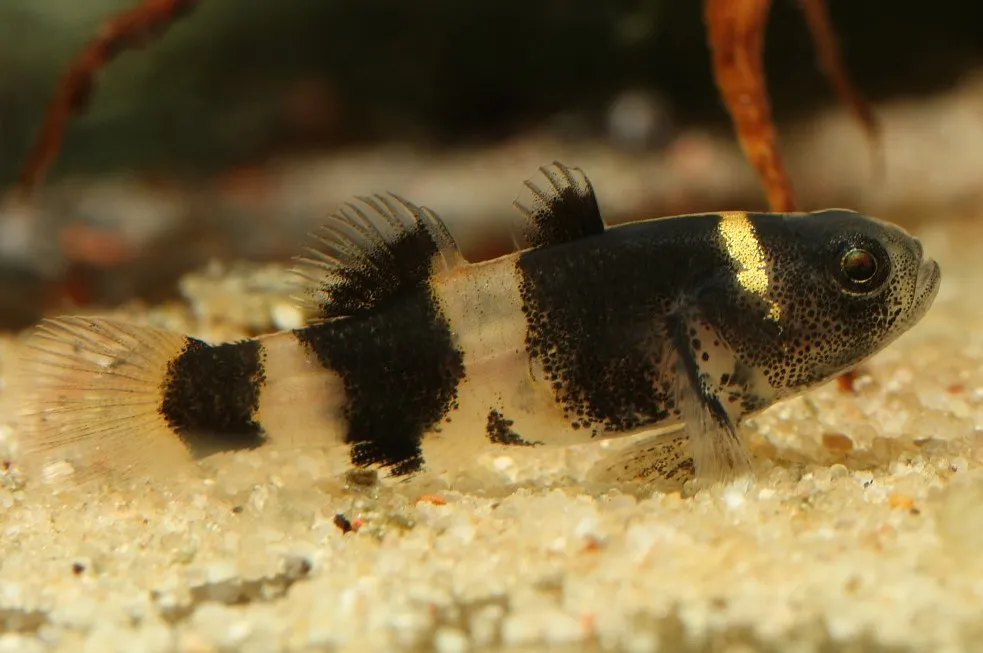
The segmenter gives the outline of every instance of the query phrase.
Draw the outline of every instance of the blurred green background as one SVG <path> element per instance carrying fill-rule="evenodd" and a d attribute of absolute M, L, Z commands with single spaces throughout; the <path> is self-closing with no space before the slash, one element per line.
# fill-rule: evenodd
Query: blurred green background
<path fill-rule="evenodd" d="M 275 2 L 206 0 L 148 48 L 127 53 L 102 72 L 90 110 L 72 122 L 55 173 L 138 169 L 185 176 L 277 154 L 383 139 L 442 146 L 485 142 L 548 120 L 572 132 L 596 129 L 606 106 L 624 89 L 652 89 L 665 99 L 678 125 L 726 122 L 712 82 L 702 20 L 702 2 L 695 0 L 498 0 L 489 3 L 454 0 L 282 0 Z M 830 0 L 830 10 L 850 69 L 865 93 L 875 99 L 937 91 L 980 62 L 983 51 L 983 3 L 972 0 Z M 10 183 L 23 159 L 62 68 L 114 11 L 134 3 L 129 0 L 8 0 L 0 4 L 0 183 Z M 825 108 L 833 98 L 814 61 L 814 51 L 795 1 L 775 0 L 767 33 L 767 68 L 778 120 L 787 120 Z"/>

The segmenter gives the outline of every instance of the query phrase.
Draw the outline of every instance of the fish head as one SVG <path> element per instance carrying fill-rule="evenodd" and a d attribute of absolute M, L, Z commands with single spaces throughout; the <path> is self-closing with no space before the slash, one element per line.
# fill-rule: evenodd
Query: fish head
<path fill-rule="evenodd" d="M 772 304 L 771 314 L 776 322 L 780 354 L 766 366 L 770 385 L 783 396 L 811 387 L 851 369 L 896 340 L 925 316 L 937 294 L 941 278 L 938 263 L 924 257 L 922 243 L 898 226 L 851 211 L 834 209 L 809 213 L 783 215 L 780 227 L 760 231 L 770 261 L 768 298 Z"/>

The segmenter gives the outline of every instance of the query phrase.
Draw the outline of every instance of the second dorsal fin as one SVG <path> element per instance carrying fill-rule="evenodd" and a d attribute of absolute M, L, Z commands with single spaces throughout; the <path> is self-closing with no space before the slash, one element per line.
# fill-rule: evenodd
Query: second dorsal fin
<path fill-rule="evenodd" d="M 514 231 L 514 238 L 519 248 L 537 248 L 564 243 L 588 236 L 602 233 L 605 229 L 591 182 L 581 169 L 568 167 L 556 160 L 552 165 L 540 168 L 542 182 L 539 178 L 527 180 L 523 192 L 513 203 L 525 219 Z"/>
<path fill-rule="evenodd" d="M 462 264 L 464 260 L 452 236 L 438 216 L 427 208 L 417 206 L 400 197 L 391 194 L 358 198 L 333 215 L 313 234 L 316 244 L 306 249 L 306 255 L 298 258 L 300 265 L 296 271 L 311 283 L 306 297 L 315 316 L 323 319 L 357 314 L 373 309 L 406 291 L 425 284 L 433 272 Z"/>

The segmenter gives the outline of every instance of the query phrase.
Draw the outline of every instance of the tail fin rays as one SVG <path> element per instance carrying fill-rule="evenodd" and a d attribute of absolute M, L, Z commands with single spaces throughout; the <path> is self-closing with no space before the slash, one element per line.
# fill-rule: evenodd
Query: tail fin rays
<path fill-rule="evenodd" d="M 102 318 L 64 317 L 43 321 L 25 345 L 27 349 L 11 389 L 14 394 L 15 426 L 23 451 L 23 462 L 28 471 L 50 481 L 70 472 L 73 482 L 88 482 L 108 475 L 128 477 L 161 470 L 173 472 L 175 465 L 191 461 L 191 455 L 160 414 L 162 386 L 168 363 L 186 346 L 184 335 Z"/>

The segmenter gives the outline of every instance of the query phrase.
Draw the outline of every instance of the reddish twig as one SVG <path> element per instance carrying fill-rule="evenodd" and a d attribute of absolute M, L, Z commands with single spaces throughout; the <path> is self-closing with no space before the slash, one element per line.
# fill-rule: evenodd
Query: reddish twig
<path fill-rule="evenodd" d="M 709 41 L 713 55 L 713 69 L 719 90 L 735 125 L 738 137 L 746 156 L 764 185 L 771 209 L 777 211 L 795 210 L 795 201 L 790 182 L 778 150 L 778 137 L 771 115 L 770 99 L 767 91 L 763 66 L 763 39 L 771 0 L 705 0 L 704 9 Z M 829 17 L 825 0 L 798 0 L 818 52 L 820 64 L 841 102 L 847 105 L 862 126 L 873 146 L 873 167 L 876 177 L 882 173 L 883 166 L 878 123 L 870 107 L 852 83 L 846 71 Z"/>
<path fill-rule="evenodd" d="M 96 74 L 109 62 L 122 52 L 139 47 L 163 34 L 171 23 L 192 10 L 201 0 L 145 0 L 140 4 L 122 11 L 107 21 L 94 39 L 77 55 L 63 75 L 44 118 L 40 133 L 21 173 L 19 188 L 24 195 L 30 194 L 42 180 L 60 150 L 67 122 L 72 115 L 84 109 L 92 93 Z"/>
<path fill-rule="evenodd" d="M 763 65 L 764 28 L 772 0 L 705 0 L 704 11 L 713 58 L 713 67 L 717 85 L 734 122 L 739 139 L 745 154 L 764 184 L 771 209 L 775 211 L 795 211 L 795 202 L 791 184 L 778 150 L 778 137 L 771 115 L 771 106 L 766 86 Z"/>

